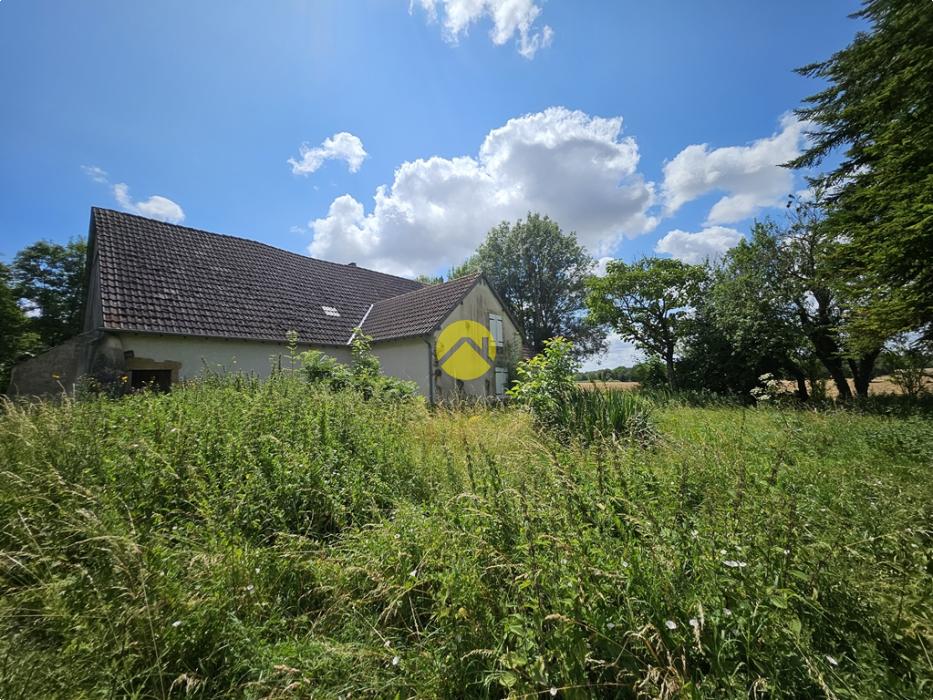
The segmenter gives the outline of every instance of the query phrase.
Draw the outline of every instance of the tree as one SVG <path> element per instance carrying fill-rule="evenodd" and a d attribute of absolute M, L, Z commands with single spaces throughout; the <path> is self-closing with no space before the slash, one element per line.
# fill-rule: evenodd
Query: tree
<path fill-rule="evenodd" d="M 731 358 L 719 359 L 720 372 L 732 374 L 742 373 L 743 377 L 734 376 L 728 384 L 742 385 L 740 391 L 744 393 L 751 389 L 761 375 L 767 373 L 791 377 L 796 381 L 798 398 L 806 401 L 809 395 L 806 382 L 810 356 L 809 342 L 799 325 L 792 306 L 787 300 L 785 286 L 782 281 L 783 268 L 775 241 L 777 236 L 774 222 L 757 222 L 753 228 L 750 241 L 742 241 L 728 252 L 712 273 L 708 291 L 705 295 L 701 315 L 711 329 L 707 333 L 719 334 L 727 341 Z M 708 348 L 694 348 L 694 354 L 709 358 L 715 354 Z"/>
<path fill-rule="evenodd" d="M 65 245 L 44 241 L 40 241 L 20 251 L 15 257 L 11 269 L 14 294 L 25 303 L 29 314 L 30 328 L 36 332 L 45 346 L 50 347 L 56 345 L 80 332 L 85 296 L 85 271 L 86 243 L 82 240 L 74 240 Z"/>
<path fill-rule="evenodd" d="M 854 319 L 864 317 L 868 300 L 853 293 L 846 273 L 838 264 L 838 250 L 843 244 L 824 219 L 819 199 L 804 202 L 792 197 L 786 225 L 780 226 L 773 221 L 756 222 L 749 242 L 741 244 L 727 254 L 710 293 L 710 302 L 716 310 L 717 320 L 738 347 L 752 353 L 762 353 L 797 379 L 801 398 L 806 354 L 812 352 L 835 382 L 840 399 L 852 398 L 852 392 L 846 376 L 847 369 L 852 375 L 857 395 L 866 397 L 876 361 L 885 339 L 858 326 Z"/>
<path fill-rule="evenodd" d="M 933 175 L 933 13 L 929 3 L 915 0 L 864 0 L 862 9 L 853 16 L 870 22 L 872 30 L 858 34 L 851 44 L 825 61 L 801 67 L 799 73 L 829 82 L 829 86 L 806 99 L 797 115 L 814 123 L 808 149 L 788 165 L 801 169 L 819 165 L 829 154 L 845 148 L 840 164 L 813 180 L 831 194 L 827 202 L 826 225 L 845 242 L 838 251 L 851 279 L 850 292 L 870 299 L 853 322 L 880 337 L 923 328 L 930 334 L 933 321 Z"/>
<path fill-rule="evenodd" d="M 18 304 L 10 284 L 10 270 L 6 265 L 0 264 L 0 392 L 5 391 L 9 380 L 9 374 L 12 367 L 22 355 L 31 351 L 38 345 L 38 338 L 33 334 L 29 332 L 29 322 L 23 310 Z"/>
<path fill-rule="evenodd" d="M 691 309 L 698 303 L 702 284 L 707 274 L 703 266 L 689 265 L 674 259 L 644 258 L 630 265 L 618 260 L 608 262 L 606 275 L 602 277 L 591 277 L 588 283 L 589 293 L 586 301 L 593 323 L 610 325 L 625 340 L 632 342 L 640 349 L 661 358 L 665 365 L 668 383 L 671 388 L 676 388 L 675 358 L 678 344 L 684 337 L 690 321 Z"/>
<path fill-rule="evenodd" d="M 461 266 L 460 271 L 480 270 L 502 296 L 521 326 L 524 342 L 536 353 L 542 352 L 548 339 L 560 336 L 573 343 L 574 356 L 587 355 L 601 349 L 605 336 L 601 329 L 587 320 L 585 312 L 586 280 L 594 266 L 594 261 L 577 241 L 575 233 L 564 233 L 555 221 L 537 214 L 529 214 L 525 220 L 511 224 L 504 222 L 490 231 L 474 257 Z"/>

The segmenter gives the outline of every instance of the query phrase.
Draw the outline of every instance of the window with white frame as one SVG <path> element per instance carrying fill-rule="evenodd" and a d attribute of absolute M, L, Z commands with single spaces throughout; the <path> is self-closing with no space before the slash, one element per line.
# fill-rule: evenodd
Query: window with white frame
<path fill-rule="evenodd" d="M 494 314 L 489 314 L 489 329 L 496 345 L 497 346 L 502 346 L 504 342 L 503 323 L 502 316 Z"/>
<path fill-rule="evenodd" d="M 496 396 L 500 397 L 504 396 L 508 387 L 508 369 L 503 367 L 495 367 L 495 390 Z"/>

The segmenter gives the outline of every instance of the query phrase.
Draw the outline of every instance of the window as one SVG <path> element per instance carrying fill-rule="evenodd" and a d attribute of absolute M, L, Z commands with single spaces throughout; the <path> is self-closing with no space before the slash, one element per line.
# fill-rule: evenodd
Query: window
<path fill-rule="evenodd" d="M 502 316 L 494 314 L 489 314 L 489 329 L 496 345 L 497 346 L 502 346 L 504 341 L 503 324 Z"/>
<path fill-rule="evenodd" d="M 508 369 L 503 367 L 495 367 L 495 382 L 496 396 L 500 397 L 505 396 L 506 390 L 508 387 Z"/>
<path fill-rule="evenodd" d="M 325 315 L 332 317 L 341 317 L 338 311 L 335 307 L 331 306 L 323 306 L 321 307 Z"/>

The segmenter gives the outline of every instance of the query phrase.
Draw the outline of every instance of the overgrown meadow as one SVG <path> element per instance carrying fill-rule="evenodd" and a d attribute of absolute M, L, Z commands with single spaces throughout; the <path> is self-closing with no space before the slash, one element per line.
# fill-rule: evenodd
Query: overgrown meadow
<path fill-rule="evenodd" d="M 0 428 L 0 698 L 234 697 L 247 698 L 456 697 L 929 698 L 933 693 L 933 593 L 931 567 L 933 424 L 928 417 L 867 415 L 851 410 L 815 411 L 641 402 L 638 434 L 608 436 L 549 430 L 520 408 L 428 409 L 418 400 L 389 401 L 317 386 L 285 373 L 263 382 L 239 378 L 207 378 L 169 393 L 4 407 Z"/>

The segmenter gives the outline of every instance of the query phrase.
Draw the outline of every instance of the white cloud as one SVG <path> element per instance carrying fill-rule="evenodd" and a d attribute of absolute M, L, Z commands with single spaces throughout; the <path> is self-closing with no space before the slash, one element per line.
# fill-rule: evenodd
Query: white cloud
<path fill-rule="evenodd" d="M 108 173 L 98 166 L 88 165 L 82 165 L 81 168 L 93 181 L 104 184 L 108 183 Z"/>
<path fill-rule="evenodd" d="M 644 359 L 643 354 L 635 348 L 632 343 L 622 340 L 618 333 L 612 332 L 607 337 L 607 350 L 603 353 L 592 355 L 581 364 L 581 371 L 590 371 L 598 369 L 613 369 L 620 366 L 631 367 Z"/>
<path fill-rule="evenodd" d="M 291 166 L 294 174 L 308 175 L 319 169 L 326 160 L 342 160 L 346 162 L 350 172 L 355 173 L 359 170 L 367 154 L 359 137 L 347 132 L 339 132 L 324 140 L 319 147 L 312 148 L 305 144 L 300 145 L 300 159 L 289 158 L 288 162 Z"/>
<path fill-rule="evenodd" d="M 185 215 L 181 207 L 170 199 L 156 195 L 150 196 L 146 201 L 134 201 L 129 195 L 129 187 L 124 183 L 113 184 L 113 193 L 118 203 L 125 211 L 135 214 L 172 223 L 180 223 L 185 219 Z"/>
<path fill-rule="evenodd" d="M 597 259 L 593 274 L 597 276 L 605 276 L 607 272 L 607 267 L 608 263 L 613 261 L 616 259 L 611 256 L 604 256 Z"/>
<path fill-rule="evenodd" d="M 656 252 L 669 254 L 675 258 L 689 264 L 698 264 L 710 260 L 717 260 L 729 249 L 737 245 L 743 236 L 740 232 L 734 229 L 720 226 L 712 226 L 695 233 L 691 233 L 676 229 L 671 231 L 658 241 L 655 247 Z"/>
<path fill-rule="evenodd" d="M 664 166 L 664 180 L 662 190 L 666 216 L 672 215 L 684 204 L 711 192 L 726 193 L 713 206 L 708 215 L 706 225 L 734 223 L 754 215 L 763 208 L 780 205 L 794 187 L 794 175 L 791 170 L 779 166 L 799 155 L 808 124 L 798 120 L 790 113 L 781 118 L 781 130 L 767 138 L 760 139 L 746 146 L 736 146 L 711 149 L 707 144 L 689 145 Z"/>
<path fill-rule="evenodd" d="M 517 51 L 527 59 L 533 59 L 538 49 L 549 47 L 553 38 L 553 31 L 547 24 L 538 29 L 534 25 L 542 10 L 534 0 L 411 0 L 409 10 L 411 14 L 416 3 L 424 9 L 430 21 L 438 21 L 438 4 L 443 6 L 443 23 L 445 41 L 456 45 L 461 35 L 467 35 L 471 25 L 487 16 L 492 22 L 490 37 L 494 44 L 501 46 L 518 34 Z"/>
<path fill-rule="evenodd" d="M 636 170 L 640 154 L 633 138 L 622 136 L 622 117 L 608 118 L 592 117 L 582 112 L 558 107 L 513 119 L 487 135 L 476 157 L 430 158 L 403 163 L 396 171 L 392 184 L 380 186 L 375 192 L 373 210 L 366 214 L 363 205 L 348 194 L 334 199 L 326 216 L 309 223 L 315 236 L 309 248 L 311 255 L 343 262 L 351 261 L 402 274 L 430 271 L 459 263 L 474 251 L 491 227 L 504 220 L 516 221 L 531 211 L 549 215 L 567 231 L 576 230 L 581 242 L 597 255 L 608 252 L 621 235 L 633 237 L 653 229 L 657 221 L 646 212 L 654 202 L 654 189 Z"/>

